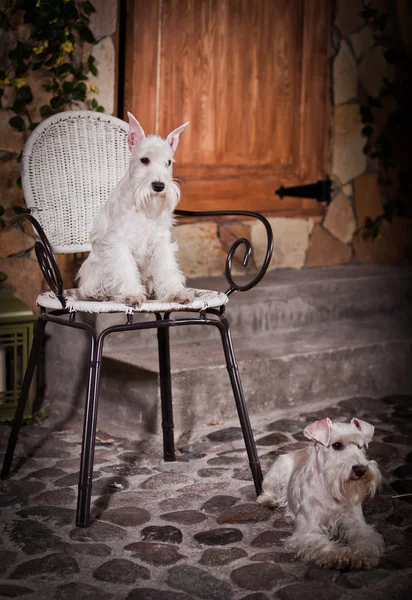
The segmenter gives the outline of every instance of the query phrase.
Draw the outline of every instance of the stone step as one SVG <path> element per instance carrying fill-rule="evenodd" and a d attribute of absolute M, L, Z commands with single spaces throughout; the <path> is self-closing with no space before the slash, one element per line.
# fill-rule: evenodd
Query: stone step
<path fill-rule="evenodd" d="M 284 270 L 269 273 L 257 287 L 245 293 L 235 293 L 231 295 L 226 311 L 231 325 L 232 335 L 235 340 L 268 333 L 274 331 L 327 323 L 342 319 L 356 319 L 374 316 L 380 316 L 383 320 L 390 314 L 408 309 L 412 300 L 412 269 L 351 265 L 338 267 L 308 269 L 301 271 Z M 154 331 L 112 334 L 106 338 L 106 346 L 108 350 L 147 347 L 155 347 L 157 343 Z M 171 338 L 174 342 L 193 341 L 201 341 L 214 338 L 215 334 L 214 329 L 194 327 L 174 328 L 171 332 Z M 227 290 L 227 282 L 222 278 L 208 278 L 189 281 L 190 286 L 209 289 Z M 96 325 L 99 330 L 124 321 L 124 315 L 97 315 Z M 142 315 L 135 319 L 150 320 L 154 316 Z M 174 318 L 181 318 L 186 313 L 178 313 Z"/>
<path fill-rule="evenodd" d="M 412 389 L 410 366 L 412 358 L 412 334 L 409 319 L 405 316 L 396 316 L 386 319 L 371 317 L 360 319 L 345 319 L 320 325 L 316 322 L 305 327 L 279 331 L 238 339 L 235 348 L 245 394 L 251 414 L 258 415 L 270 409 L 304 406 L 309 403 L 327 403 L 331 400 L 369 394 L 410 393 Z M 221 345 L 216 331 L 216 339 L 173 344 L 171 348 L 173 398 L 176 431 L 178 436 L 190 437 L 191 429 L 199 424 L 233 418 L 236 412 Z M 101 404 L 107 419 L 115 421 L 119 419 L 143 424 L 151 431 L 158 430 L 160 421 L 158 352 L 149 348 L 115 349 L 106 351 L 101 388 Z"/>

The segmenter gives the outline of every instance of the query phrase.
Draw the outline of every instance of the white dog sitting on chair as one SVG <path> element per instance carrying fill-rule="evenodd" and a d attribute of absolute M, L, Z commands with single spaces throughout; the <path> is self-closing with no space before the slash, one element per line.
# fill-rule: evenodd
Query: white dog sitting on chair
<path fill-rule="evenodd" d="M 155 298 L 161 301 L 186 303 L 193 300 L 194 293 L 185 287 L 185 278 L 178 266 L 175 255 L 177 247 L 171 240 L 171 231 L 173 224 L 173 212 L 180 198 L 180 190 L 172 175 L 172 165 L 180 134 L 188 124 L 186 123 L 169 134 L 166 140 L 156 135 L 146 136 L 138 121 L 128 112 L 129 122 L 128 144 L 131 151 L 129 168 L 95 218 L 90 235 L 92 250 L 80 269 L 77 277 L 79 284 L 78 295 L 82 299 L 110 300 L 132 306 L 139 306 L 148 298 Z"/>
<path fill-rule="evenodd" d="M 314 444 L 278 457 L 263 480 L 263 492 L 257 500 L 260 504 L 272 507 L 279 506 L 285 510 L 285 515 L 294 521 L 295 531 L 286 542 L 286 547 L 306 562 L 312 561 L 322 566 L 334 567 L 371 568 L 377 566 L 384 547 L 382 536 L 365 522 L 362 510 L 362 503 L 368 494 L 373 496 L 381 480 L 381 476 L 375 461 L 366 459 L 365 450 L 375 431 L 373 426 L 354 417 L 350 423 L 334 423 L 327 417 L 305 428 L 304 433 Z"/>

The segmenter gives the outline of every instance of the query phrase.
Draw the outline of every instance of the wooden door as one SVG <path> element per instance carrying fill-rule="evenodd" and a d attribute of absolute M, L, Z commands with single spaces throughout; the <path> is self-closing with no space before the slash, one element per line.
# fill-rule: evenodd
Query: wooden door
<path fill-rule="evenodd" d="M 164 137 L 172 130 L 189 119 L 190 125 L 182 135 L 176 156 L 175 175 L 183 181 L 180 208 L 199 210 L 232 208 L 316 214 L 321 209 L 315 200 L 279 199 L 273 192 L 279 187 L 313 182 L 326 175 L 329 123 L 328 46 L 331 2 L 327 0 L 128 0 L 125 93 L 125 108 L 134 114 L 147 133 L 157 132 Z"/>

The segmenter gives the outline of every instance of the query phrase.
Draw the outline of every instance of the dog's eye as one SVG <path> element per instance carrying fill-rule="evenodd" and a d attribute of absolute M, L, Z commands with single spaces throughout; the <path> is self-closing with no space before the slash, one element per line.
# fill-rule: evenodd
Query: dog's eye
<path fill-rule="evenodd" d="M 147 165 L 151 162 L 150 161 L 147 157 L 144 157 L 140 159 L 140 162 L 145 165 Z"/>
<path fill-rule="evenodd" d="M 166 164 L 168 168 L 171 164 L 171 160 L 168 160 Z"/>
<path fill-rule="evenodd" d="M 337 442 L 333 444 L 332 443 L 332 448 L 337 451 L 342 450 L 344 447 L 342 443 L 341 442 Z"/>

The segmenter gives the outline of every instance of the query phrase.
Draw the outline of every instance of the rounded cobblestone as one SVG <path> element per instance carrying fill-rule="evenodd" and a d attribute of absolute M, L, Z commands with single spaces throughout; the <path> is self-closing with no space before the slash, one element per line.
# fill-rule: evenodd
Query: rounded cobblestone
<path fill-rule="evenodd" d="M 240 548 L 232 547 L 234 548 L 218 548 L 208 549 L 204 551 L 198 563 L 208 566 L 219 566 L 228 564 L 236 560 L 247 557 L 247 553 L 244 549 Z"/>
<path fill-rule="evenodd" d="M 234 583 L 241 588 L 254 591 L 261 590 L 270 590 L 275 586 L 289 582 L 295 579 L 294 577 L 286 573 L 278 566 L 274 564 L 262 562 L 258 563 L 256 562 L 238 568 L 232 571 L 230 576 Z"/>
<path fill-rule="evenodd" d="M 187 557 L 179 553 L 178 548 L 167 544 L 152 542 L 146 542 L 138 542 L 131 544 L 125 546 L 125 550 L 131 553 L 132 557 L 155 566 L 162 566 L 175 564 L 182 559 Z"/>
<path fill-rule="evenodd" d="M 241 504 L 230 507 L 222 512 L 217 519 L 217 522 L 222 524 L 227 523 L 255 523 L 269 520 L 273 514 L 271 510 L 256 503 L 248 503 L 246 504 Z"/>
<path fill-rule="evenodd" d="M 144 528 L 141 533 L 144 541 L 167 543 L 179 544 L 182 542 L 183 536 L 181 530 L 175 527 L 170 525 L 160 526 L 152 525 Z"/>
<path fill-rule="evenodd" d="M 81 582 L 72 582 L 57 587 L 53 595 L 53 600 L 109 600 L 113 598 L 113 594 L 104 591 L 100 588 Z"/>
<path fill-rule="evenodd" d="M 181 524 L 196 524 L 205 521 L 207 517 L 199 511 L 191 510 L 183 510 L 162 514 L 161 513 L 160 518 L 168 521 L 175 522 Z"/>
<path fill-rule="evenodd" d="M 124 527 L 136 527 L 150 521 L 151 517 L 150 513 L 146 510 L 135 506 L 125 506 L 120 508 L 110 509 L 102 512 L 99 519 Z"/>
<path fill-rule="evenodd" d="M 10 576 L 10 579 L 42 578 L 53 579 L 59 579 L 78 573 L 79 571 L 78 563 L 74 558 L 63 553 L 54 553 L 40 558 L 36 558 L 19 564 Z"/>
<path fill-rule="evenodd" d="M 216 578 L 208 572 L 192 566 L 175 566 L 170 570 L 166 579 L 166 583 L 171 587 L 193 594 L 205 600 L 231 600 L 233 596 L 232 588 L 229 584 Z"/>
<path fill-rule="evenodd" d="M 104 563 L 99 567 L 93 571 L 93 577 L 97 580 L 115 584 L 133 584 L 140 580 L 145 580 L 150 579 L 150 572 L 147 568 L 125 559 L 113 559 Z"/>
<path fill-rule="evenodd" d="M 213 546 L 220 545 L 226 545 L 241 541 L 243 538 L 243 534 L 240 530 L 231 528 L 221 528 L 217 529 L 203 531 L 198 533 L 193 536 L 195 540 L 199 543 L 203 545 L 209 545 Z"/>

